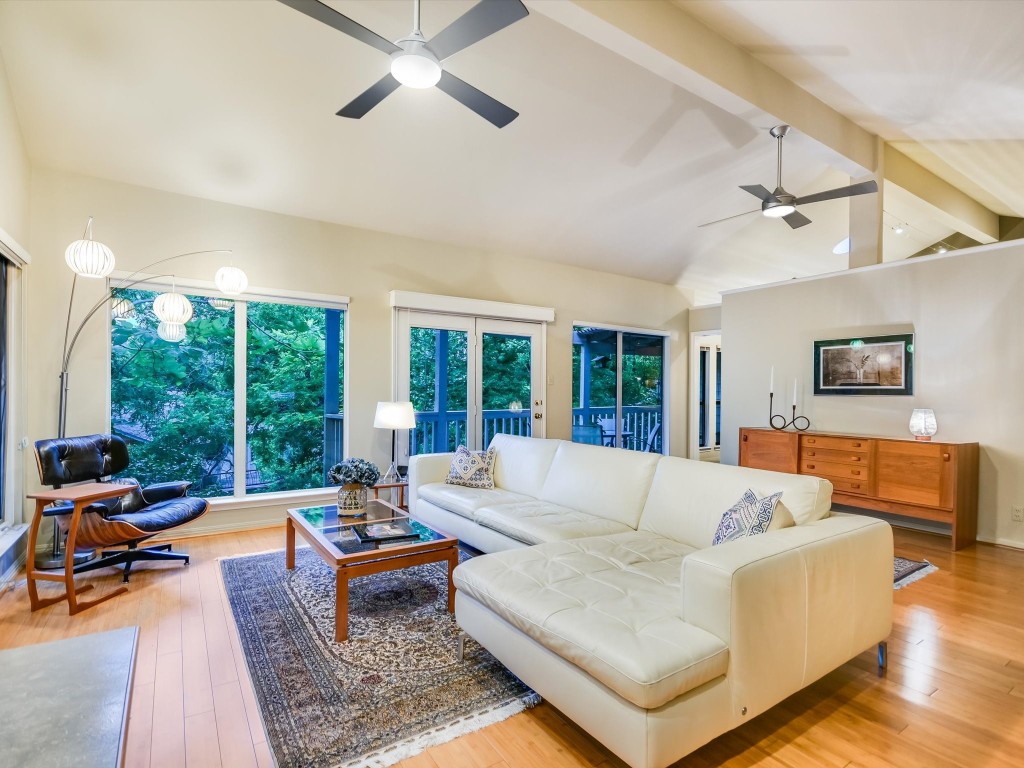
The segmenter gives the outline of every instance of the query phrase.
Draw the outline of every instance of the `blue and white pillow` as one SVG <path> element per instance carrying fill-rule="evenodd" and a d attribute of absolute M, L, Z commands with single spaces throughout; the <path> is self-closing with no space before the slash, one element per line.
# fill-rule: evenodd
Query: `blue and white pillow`
<path fill-rule="evenodd" d="M 456 451 L 452 461 L 446 483 L 472 488 L 489 489 L 494 489 L 493 472 L 496 456 L 496 451 L 493 447 L 486 451 L 472 452 L 465 445 L 460 445 Z"/>
<path fill-rule="evenodd" d="M 782 492 L 778 492 L 759 499 L 752 489 L 748 489 L 737 503 L 724 513 L 717 528 L 712 544 L 713 546 L 737 539 L 760 534 L 768 530 Z"/>

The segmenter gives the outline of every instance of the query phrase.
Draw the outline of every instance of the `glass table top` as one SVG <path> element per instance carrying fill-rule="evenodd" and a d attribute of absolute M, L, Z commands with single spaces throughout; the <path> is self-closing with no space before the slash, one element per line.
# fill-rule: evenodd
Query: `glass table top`
<path fill-rule="evenodd" d="M 366 507 L 366 514 L 359 517 L 340 514 L 336 504 L 288 509 L 309 527 L 315 530 L 343 554 L 350 554 L 437 541 L 448 537 L 410 518 L 407 514 L 376 500 L 368 500 Z"/>

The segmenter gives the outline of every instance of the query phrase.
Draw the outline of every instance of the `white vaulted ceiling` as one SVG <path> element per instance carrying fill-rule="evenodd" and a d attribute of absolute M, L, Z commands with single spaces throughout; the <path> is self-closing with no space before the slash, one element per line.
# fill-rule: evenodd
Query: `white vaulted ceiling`
<path fill-rule="evenodd" d="M 1024 56 L 1019 42 L 1024 25 L 1024 3 L 1019 0 L 930 0 L 926 2 L 881 0 L 765 2 L 761 0 L 674 0 L 678 6 L 863 127 L 889 141 L 902 152 L 1000 215 L 1024 217 L 1024 186 L 1019 182 L 1024 165 Z"/>
<path fill-rule="evenodd" d="M 500 131 L 437 90 L 399 89 L 360 121 L 338 118 L 333 113 L 387 72 L 387 56 L 274 1 L 223 2 L 60 0 L 3 0 L 0 4 L 0 44 L 21 126 L 33 164 L 292 215 L 572 264 L 684 286 L 700 304 L 717 300 L 717 291 L 840 269 L 846 260 L 830 250 L 849 231 L 846 201 L 823 202 L 804 211 L 815 223 L 799 230 L 754 215 L 700 230 L 697 224 L 758 207 L 739 184 L 774 186 L 775 146 L 766 133 L 772 118 L 752 111 L 732 116 L 538 12 L 453 57 L 445 67 L 522 114 Z M 801 134 L 799 125 L 786 142 L 786 187 L 796 195 L 847 184 L 843 158 Z M 848 83 L 820 66 L 815 46 L 834 46 L 831 19 L 806 22 L 799 39 L 811 47 L 782 57 L 804 62 L 787 77 L 811 77 L 822 98 L 845 112 Z M 412 4 L 408 1 L 329 0 L 336 9 L 391 40 L 409 33 Z M 790 4 L 725 2 L 722 13 L 693 9 L 711 25 L 728 27 L 743 46 L 778 37 L 755 7 Z M 470 0 L 422 0 L 422 27 L 428 38 L 474 5 Z M 875 46 L 857 35 L 842 43 L 844 59 L 858 64 Z M 1008 210 L 1016 210 L 1012 193 L 983 183 Z M 972 184 L 977 178 L 948 152 L 944 157 Z M 854 19 L 863 3 L 822 2 L 822 6 L 843 6 Z M 899 115 L 883 112 L 875 131 L 900 122 Z M 780 58 L 770 51 L 761 53 L 773 67 Z"/>

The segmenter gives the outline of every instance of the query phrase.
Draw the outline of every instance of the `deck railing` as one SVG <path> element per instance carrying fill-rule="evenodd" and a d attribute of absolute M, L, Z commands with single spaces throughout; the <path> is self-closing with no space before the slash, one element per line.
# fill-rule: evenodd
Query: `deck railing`
<path fill-rule="evenodd" d="M 445 412 L 416 412 L 417 427 L 410 434 L 410 453 L 415 454 L 452 451 L 466 440 L 466 411 L 449 411 Z M 661 408 L 657 406 L 626 406 L 622 408 L 623 418 L 623 431 L 626 435 L 625 447 L 640 450 L 646 450 L 650 441 L 650 435 L 661 422 Z M 532 415 L 530 411 L 484 410 L 482 445 L 488 445 L 496 433 L 528 436 L 532 435 Z M 602 420 L 615 420 L 615 407 L 603 408 L 573 408 L 573 424 L 598 424 Z M 662 435 L 659 429 L 651 446 L 653 452 L 662 452 Z"/>

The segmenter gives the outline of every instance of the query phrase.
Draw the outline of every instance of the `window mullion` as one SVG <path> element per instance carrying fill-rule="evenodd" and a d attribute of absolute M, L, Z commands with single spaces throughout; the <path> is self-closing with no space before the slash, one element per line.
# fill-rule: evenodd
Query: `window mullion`
<path fill-rule="evenodd" d="M 247 428 L 247 407 L 247 304 L 237 300 L 234 304 L 234 391 L 233 484 L 234 490 L 233 495 L 237 497 L 244 496 L 246 492 L 246 473 L 248 461 Z"/>

